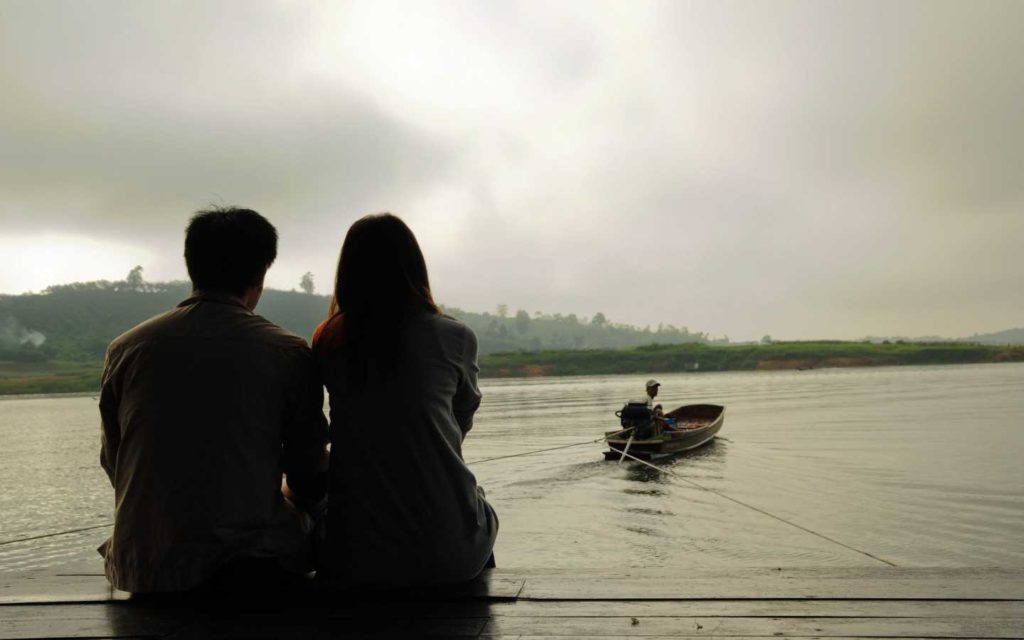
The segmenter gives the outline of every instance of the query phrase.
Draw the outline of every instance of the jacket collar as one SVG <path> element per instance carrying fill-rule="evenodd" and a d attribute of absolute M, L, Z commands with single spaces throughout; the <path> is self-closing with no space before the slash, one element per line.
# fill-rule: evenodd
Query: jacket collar
<path fill-rule="evenodd" d="M 195 290 L 191 296 L 177 305 L 179 307 L 189 306 L 202 302 L 211 302 L 241 307 L 251 314 L 252 312 L 245 304 L 240 297 L 226 293 Z"/>

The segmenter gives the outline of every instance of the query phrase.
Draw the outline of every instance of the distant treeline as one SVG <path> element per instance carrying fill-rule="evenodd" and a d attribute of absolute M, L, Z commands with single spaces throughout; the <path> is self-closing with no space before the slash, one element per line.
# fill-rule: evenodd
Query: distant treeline
<path fill-rule="evenodd" d="M 866 342 L 813 341 L 809 342 L 776 342 L 754 345 L 713 346 L 702 344 L 672 345 L 653 345 L 621 350 L 555 351 L 495 354 L 481 360 L 481 375 L 487 377 L 514 377 L 579 375 L 677 372 L 684 371 L 799 370 L 841 367 L 985 363 L 1002 362 L 1024 362 L 1024 346 L 1001 346 L 951 342 L 878 344 Z"/>
<path fill-rule="evenodd" d="M 51 286 L 39 294 L 0 295 L 0 361 L 31 362 L 57 361 L 87 363 L 101 360 L 110 341 L 118 335 L 138 323 L 170 308 L 190 295 L 190 284 L 184 281 L 150 282 L 143 281 L 141 268 L 136 267 L 125 280 L 84 282 Z M 444 311 L 468 324 L 478 334 L 481 353 L 532 351 L 548 349 L 616 349 L 648 344 L 711 343 L 707 334 L 669 325 L 659 325 L 655 330 L 610 322 L 601 312 L 588 320 L 571 315 L 520 312 L 508 313 L 506 305 L 499 305 L 494 313 L 477 313 L 446 307 Z M 309 338 L 318 323 L 325 319 L 329 297 L 305 292 L 268 289 L 264 293 L 257 312 L 300 336 Z"/>
<path fill-rule="evenodd" d="M 519 377 L 618 374 L 635 374 L 646 376 L 667 372 L 696 371 L 771 370 L 808 370 L 821 368 L 873 366 L 1024 362 L 1024 346 L 998 346 L 961 343 L 902 343 L 880 344 L 861 342 L 818 341 L 814 342 L 774 342 L 769 344 L 717 346 L 700 344 L 654 345 L 618 350 L 570 350 L 491 354 L 481 356 L 481 377 Z M 0 363 L 0 394 L 50 393 L 98 390 L 101 364 L 56 362 L 24 363 Z"/>
<path fill-rule="evenodd" d="M 654 329 L 610 322 L 603 313 L 597 313 L 591 319 L 580 318 L 573 314 L 546 314 L 536 310 L 532 315 L 523 309 L 511 314 L 505 305 L 498 305 L 495 313 L 476 313 L 450 307 L 442 307 L 444 312 L 463 321 L 477 333 L 481 354 L 508 352 L 532 352 L 544 350 L 619 349 L 651 344 L 716 343 L 727 344 L 727 338 L 713 340 L 704 332 L 692 332 L 686 327 L 679 327 L 669 324 L 660 324 Z"/>
<path fill-rule="evenodd" d="M 912 342 L 903 340 L 778 342 L 766 335 L 759 344 L 728 344 L 726 339 L 712 340 L 704 333 L 663 324 L 654 330 L 609 322 L 602 313 L 585 320 L 574 315 L 510 312 L 501 304 L 494 313 L 475 313 L 449 307 L 443 310 L 467 323 L 480 336 L 482 376 L 493 377 L 635 373 L 648 375 L 661 372 L 794 369 L 833 367 L 1024 361 L 1024 346 L 997 346 L 966 342 Z M 113 338 L 138 323 L 168 309 L 189 296 L 191 287 L 188 282 L 145 283 L 138 267 L 124 281 L 97 281 L 53 286 L 38 294 L 0 295 L 0 394 L 93 391 L 98 387 L 100 367 L 106 347 Z M 302 282 L 306 291 L 265 290 L 258 312 L 299 335 L 308 337 L 326 314 L 329 297 L 312 293 L 312 282 Z M 1015 336 L 1017 329 L 993 335 L 996 340 Z"/>

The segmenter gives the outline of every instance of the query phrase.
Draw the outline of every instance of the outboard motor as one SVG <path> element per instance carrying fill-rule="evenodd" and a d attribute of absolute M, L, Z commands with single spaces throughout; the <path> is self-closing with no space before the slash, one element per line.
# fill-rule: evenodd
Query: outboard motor
<path fill-rule="evenodd" d="M 653 437 L 655 431 L 654 422 L 654 414 L 651 408 L 644 402 L 634 402 L 632 401 L 625 404 L 622 410 L 615 413 L 620 419 L 620 423 L 623 429 L 632 428 L 635 430 L 631 433 L 638 439 L 643 439 Z"/>

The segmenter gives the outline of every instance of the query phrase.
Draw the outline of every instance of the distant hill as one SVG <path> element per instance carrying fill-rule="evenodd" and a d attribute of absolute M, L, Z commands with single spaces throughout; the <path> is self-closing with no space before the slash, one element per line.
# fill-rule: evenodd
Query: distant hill
<path fill-rule="evenodd" d="M 976 334 L 963 340 L 977 343 L 999 345 L 1024 344 L 1024 328 L 1015 328 L 993 333 L 981 334 Z"/>
<path fill-rule="evenodd" d="M 142 289 L 127 289 L 123 283 L 99 282 L 54 286 L 42 294 L 0 295 L 0 360 L 28 361 L 55 360 L 70 362 L 88 362 L 101 360 L 110 341 L 129 328 L 174 306 L 190 294 L 190 284 L 183 282 L 146 284 Z M 258 310 L 279 324 L 300 335 L 309 336 L 316 325 L 325 315 L 328 301 L 326 297 L 294 292 L 267 290 Z"/>
<path fill-rule="evenodd" d="M 36 362 L 94 363 L 101 360 L 108 344 L 113 338 L 138 323 L 171 308 L 190 294 L 190 284 L 182 281 L 149 283 L 139 277 L 132 281 L 99 281 L 53 286 L 38 294 L 0 295 L 0 361 L 29 363 Z M 447 306 L 444 311 L 468 324 L 479 337 L 481 354 L 579 350 L 615 350 L 653 345 L 728 345 L 728 339 L 713 340 L 705 332 L 691 332 L 688 328 L 662 324 L 653 329 L 611 322 L 601 312 L 589 319 L 568 315 L 518 311 L 511 313 L 505 305 L 499 305 L 495 313 L 467 311 Z M 308 339 L 317 325 L 326 316 L 329 296 L 269 289 L 264 292 L 257 312 L 293 332 Z M 1024 344 L 1024 329 L 1014 329 L 996 333 L 980 334 L 957 341 L 997 345 Z M 877 343 L 926 342 L 922 340 L 872 337 L 866 340 Z M 934 343 L 948 340 L 933 338 L 926 341 Z"/>
<path fill-rule="evenodd" d="M 29 362 L 96 362 L 101 360 L 110 341 L 125 330 L 174 306 L 190 294 L 190 285 L 186 282 L 149 283 L 138 281 L 99 281 L 52 286 L 40 294 L 0 295 L 0 361 Z M 481 353 L 536 351 L 544 349 L 615 349 L 651 344 L 712 343 L 706 334 L 663 324 L 654 330 L 609 322 L 601 313 L 588 320 L 569 315 L 519 312 L 510 315 L 502 304 L 494 314 L 470 312 L 454 308 L 444 308 L 445 312 L 467 323 L 478 335 Z M 308 339 L 319 322 L 325 318 L 329 301 L 327 296 L 294 291 L 266 289 L 256 312 L 293 332 Z"/>
<path fill-rule="evenodd" d="M 924 342 L 896 338 L 857 342 L 830 341 L 776 342 L 767 337 L 759 343 L 730 344 L 727 339 L 712 340 L 704 333 L 663 324 L 654 330 L 610 322 L 600 312 L 590 319 L 520 310 L 511 315 L 503 304 L 493 314 L 469 312 L 452 307 L 443 310 L 467 323 L 479 336 L 482 374 L 489 377 L 766 369 L 813 369 L 825 367 L 1024 361 L 1024 346 L 1001 346 L 1008 344 L 1024 345 L 1024 328 L 975 336 L 961 341 L 943 340 Z M 139 277 L 132 281 L 102 281 L 53 286 L 40 294 L 0 295 L 0 394 L 96 391 L 105 348 L 113 338 L 138 323 L 173 307 L 191 293 L 188 282 L 145 283 Z M 295 333 L 308 338 L 327 312 L 328 296 L 267 289 L 256 311 Z"/>

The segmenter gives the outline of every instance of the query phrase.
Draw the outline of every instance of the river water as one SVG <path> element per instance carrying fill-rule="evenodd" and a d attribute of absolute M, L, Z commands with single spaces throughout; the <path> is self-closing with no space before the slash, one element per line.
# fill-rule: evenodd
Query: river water
<path fill-rule="evenodd" d="M 485 399 L 463 452 L 499 514 L 501 525 L 496 555 L 500 567 L 533 567 L 868 566 L 887 561 L 900 566 L 1024 566 L 1024 364 L 984 365 L 659 375 L 665 408 L 706 401 L 727 406 L 721 438 L 703 448 L 657 464 L 659 471 L 634 463 L 605 462 L 598 443 L 487 462 L 489 458 L 592 440 L 618 424 L 612 413 L 628 398 L 641 395 L 645 376 L 601 376 L 483 381 Z M 99 568 L 95 547 L 105 537 L 112 510 L 112 491 L 98 465 L 98 419 L 94 397 L 0 398 L 0 572 L 66 566 Z M 99 525 L 94 529 L 29 540 L 25 538 Z"/>

